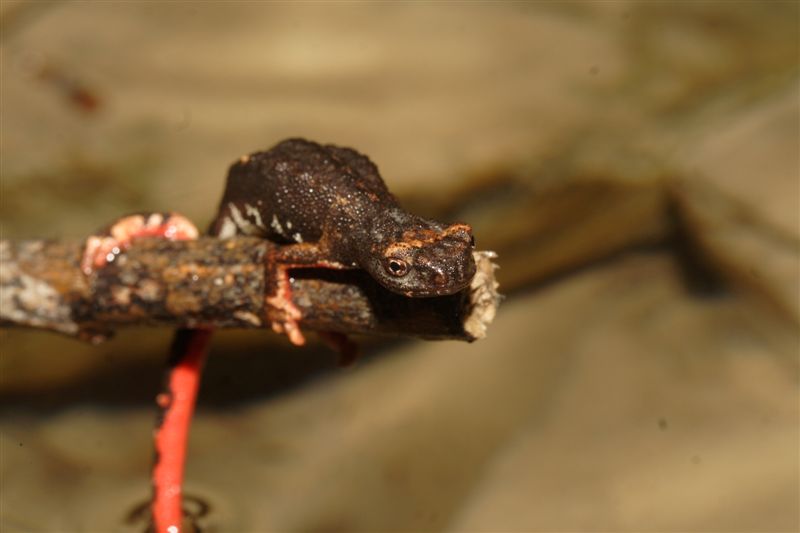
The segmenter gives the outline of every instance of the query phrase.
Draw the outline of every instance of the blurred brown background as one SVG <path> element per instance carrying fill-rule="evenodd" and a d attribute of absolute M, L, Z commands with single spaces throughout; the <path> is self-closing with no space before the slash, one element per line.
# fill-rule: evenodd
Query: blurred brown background
<path fill-rule="evenodd" d="M 335 355 L 316 345 L 297 350 L 270 332 L 221 332 L 215 340 L 193 433 L 186 489 L 203 531 L 493 532 L 572 531 L 790 532 L 800 529 L 799 408 L 800 235 L 798 3 L 793 1 L 444 3 L 5 2 L 0 5 L 2 236 L 10 239 L 80 237 L 125 212 L 177 209 L 203 225 L 213 216 L 229 162 L 292 135 L 352 146 L 372 156 L 392 189 L 417 213 L 473 223 L 479 247 L 499 252 L 501 291 L 508 295 L 486 340 L 472 344 L 362 339 L 368 356 L 353 370 L 336 370 Z M 38 332 L 0 331 L 0 531 L 143 531 L 146 520 L 129 514 L 147 499 L 153 405 L 170 331 L 134 330 L 96 347 Z"/>

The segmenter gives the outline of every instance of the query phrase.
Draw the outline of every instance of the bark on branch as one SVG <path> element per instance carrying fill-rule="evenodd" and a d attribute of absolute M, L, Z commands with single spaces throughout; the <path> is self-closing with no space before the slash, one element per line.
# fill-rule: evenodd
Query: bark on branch
<path fill-rule="evenodd" d="M 176 242 L 160 239 L 140 239 L 111 263 L 86 277 L 79 268 L 84 242 L 28 241 L 22 242 L 0 241 L 0 327 L 34 327 L 99 341 L 110 330 L 124 325 L 212 326 L 216 328 L 270 328 L 269 320 L 276 311 L 265 304 L 265 295 L 273 292 L 274 280 L 265 278 L 264 259 L 273 243 L 260 239 L 243 237 L 227 240 L 209 238 Z M 474 252 L 479 270 L 470 288 L 452 296 L 429 298 L 407 298 L 387 291 L 361 270 L 339 271 L 316 269 L 294 271 L 293 299 L 304 315 L 300 325 L 305 329 L 351 333 L 401 334 L 426 338 L 472 340 L 482 338 L 494 315 L 498 302 L 492 252 Z"/>

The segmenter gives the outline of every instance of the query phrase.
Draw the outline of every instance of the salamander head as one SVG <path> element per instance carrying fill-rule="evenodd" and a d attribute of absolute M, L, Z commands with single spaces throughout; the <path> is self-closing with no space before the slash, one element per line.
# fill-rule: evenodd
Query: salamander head
<path fill-rule="evenodd" d="M 459 223 L 448 226 L 403 213 L 398 221 L 375 224 L 371 230 L 372 243 L 368 259 L 361 264 L 376 280 L 391 291 L 411 297 L 427 297 L 453 294 L 467 287 L 475 274 L 476 268 L 473 256 L 474 241 L 471 226 Z"/>

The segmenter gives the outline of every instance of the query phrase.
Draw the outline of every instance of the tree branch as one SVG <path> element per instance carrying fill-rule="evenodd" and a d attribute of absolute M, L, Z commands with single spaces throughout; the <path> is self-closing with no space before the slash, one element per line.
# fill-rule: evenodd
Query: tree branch
<path fill-rule="evenodd" d="M 204 238 L 194 241 L 170 241 L 162 239 L 139 239 L 113 262 L 86 277 L 79 268 L 84 242 L 30 241 L 0 241 L 0 326 L 40 328 L 96 341 L 102 340 L 114 327 L 143 324 L 179 327 L 209 326 L 216 328 L 269 328 L 276 311 L 265 303 L 265 296 L 274 292 L 274 280 L 265 278 L 264 262 L 269 248 L 277 245 L 262 239 L 242 237 L 228 240 Z M 300 325 L 306 329 L 352 333 L 398 334 L 439 339 L 475 340 L 483 337 L 499 302 L 492 252 L 474 252 L 479 270 L 470 288 L 455 295 L 432 298 L 407 298 L 385 290 L 361 270 L 338 271 L 318 269 L 296 270 L 292 286 L 293 300 L 304 315 Z"/>

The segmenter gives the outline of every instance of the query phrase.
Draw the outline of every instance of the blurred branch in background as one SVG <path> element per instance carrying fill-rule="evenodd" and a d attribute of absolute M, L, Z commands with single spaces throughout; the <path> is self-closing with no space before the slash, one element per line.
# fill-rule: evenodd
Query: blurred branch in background
<path fill-rule="evenodd" d="M 469 220 L 477 229 L 478 239 L 487 235 L 492 248 L 502 257 L 501 281 L 504 293 L 509 294 L 546 284 L 581 269 L 627 252 L 652 248 L 663 248 L 671 252 L 683 272 L 685 285 L 699 294 L 738 292 L 764 302 L 792 324 L 800 324 L 800 281 L 797 276 L 797 267 L 800 262 L 800 239 L 766 219 L 743 202 L 701 178 L 675 177 L 664 171 L 651 179 L 627 180 L 622 176 L 610 177 L 571 167 L 565 178 L 542 184 L 535 170 L 518 166 L 474 177 L 453 194 L 437 195 L 423 194 L 409 198 L 417 210 L 452 219 Z"/>

